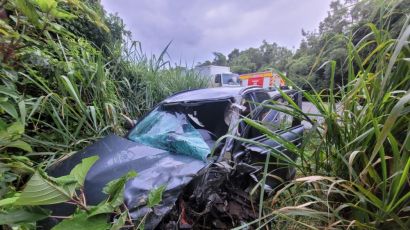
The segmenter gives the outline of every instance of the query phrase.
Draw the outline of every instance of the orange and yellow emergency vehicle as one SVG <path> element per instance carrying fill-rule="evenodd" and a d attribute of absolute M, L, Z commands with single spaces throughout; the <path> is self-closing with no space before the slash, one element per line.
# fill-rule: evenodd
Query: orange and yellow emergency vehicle
<path fill-rule="evenodd" d="M 240 75 L 239 77 L 242 86 L 260 86 L 263 88 L 269 88 L 267 89 L 274 88 L 280 88 L 284 86 L 285 86 L 285 82 L 280 76 L 280 75 L 272 71 L 263 71 L 265 72 L 260 72 L 245 74 Z"/>

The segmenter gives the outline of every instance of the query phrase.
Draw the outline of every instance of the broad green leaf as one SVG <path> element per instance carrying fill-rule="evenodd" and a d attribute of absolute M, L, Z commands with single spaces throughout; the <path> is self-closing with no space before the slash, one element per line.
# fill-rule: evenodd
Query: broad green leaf
<path fill-rule="evenodd" d="M 162 200 L 162 196 L 164 191 L 165 191 L 166 187 L 167 186 L 163 185 L 161 186 L 150 191 L 150 192 L 148 196 L 148 207 L 151 208 L 159 204 Z"/>
<path fill-rule="evenodd" d="M 1 130 L 0 133 L 0 142 L 2 145 L 6 145 L 15 140 L 19 139 L 24 132 L 24 128 L 23 125 L 19 122 L 15 122 L 8 126 L 6 130 Z"/>
<path fill-rule="evenodd" d="M 34 0 L 34 1 L 40 8 L 43 12 L 48 12 L 57 7 L 57 2 L 54 0 Z"/>
<path fill-rule="evenodd" d="M 118 192 L 118 190 L 122 189 L 122 188 L 129 179 L 133 178 L 138 175 L 137 174 L 135 171 L 130 171 L 124 176 L 118 179 L 111 181 L 103 188 L 103 192 L 106 194 L 112 195 L 113 194 L 117 192 Z"/>
<path fill-rule="evenodd" d="M 23 127 L 22 123 L 18 122 L 14 122 L 14 123 L 10 125 L 7 129 L 7 133 L 8 132 L 11 134 L 16 135 L 20 135 L 24 133 L 24 125 Z"/>
<path fill-rule="evenodd" d="M 24 156 L 13 155 L 10 157 L 14 160 L 26 163 L 28 165 L 33 165 L 33 163 L 28 157 Z"/>
<path fill-rule="evenodd" d="M 21 193 L 15 193 L 13 197 L 7 198 L 0 200 L 0 207 L 3 206 L 12 204 L 19 198 L 20 194 Z"/>
<path fill-rule="evenodd" d="M 111 230 L 120 230 L 125 224 L 128 214 L 128 212 L 124 212 L 116 219 L 115 219 L 110 229 Z"/>
<path fill-rule="evenodd" d="M 77 165 L 71 170 L 70 175 L 76 179 L 79 186 L 84 186 L 84 181 L 87 174 L 89 170 L 93 165 L 99 158 L 98 156 L 91 156 L 93 157 L 89 157 L 82 160 L 82 162 Z"/>
<path fill-rule="evenodd" d="M 5 95 L 7 96 L 5 101 L 7 101 L 7 98 L 9 98 L 9 97 L 14 99 L 18 99 L 19 97 L 19 95 L 16 89 L 11 88 L 4 85 L 1 85 L 0 88 L 0 94 Z M 3 73 L 10 78 L 14 80 L 17 80 L 17 73 L 16 73 L 13 71 L 4 71 Z M 3 24 L 0 26 L 4 26 Z"/>
<path fill-rule="evenodd" d="M 84 181 L 87 173 L 92 166 L 99 158 L 98 156 L 94 156 L 83 159 L 81 163 L 77 164 L 71 171 L 69 175 L 64 176 L 56 178 L 50 178 L 60 186 L 70 195 L 70 197 L 74 195 L 76 189 L 80 187 L 84 186 Z"/>
<path fill-rule="evenodd" d="M 104 213 L 109 213 L 113 212 L 115 208 L 116 208 L 122 204 L 124 200 L 124 190 L 126 182 L 130 179 L 136 176 L 138 174 L 134 171 L 130 171 L 125 175 L 118 179 L 114 180 L 110 182 L 104 187 L 103 192 L 109 195 L 109 196 L 106 200 L 102 202 L 92 209 L 89 215 L 90 217 L 93 216 Z"/>
<path fill-rule="evenodd" d="M 29 166 L 33 164 L 32 162 L 23 162 L 13 159 L 14 160 L 7 164 L 7 166 L 12 168 L 19 169 L 17 170 L 21 173 L 24 173 L 31 174 L 35 172 L 35 170 L 31 167 Z"/>
<path fill-rule="evenodd" d="M 24 189 L 21 194 L 20 198 L 14 203 L 17 205 L 44 205 L 61 203 L 67 201 L 71 199 L 70 190 L 64 189 L 63 187 L 56 184 L 49 179 L 46 175 L 41 175 L 45 173 L 41 173 L 37 170 L 27 183 Z"/>
<path fill-rule="evenodd" d="M 19 119 L 17 111 L 13 104 L 10 104 L 12 103 L 5 101 L 7 102 L 0 102 L 0 108 L 2 109 L 11 116 L 16 119 Z"/>
<path fill-rule="evenodd" d="M 93 229 L 104 230 L 108 228 L 109 228 L 109 224 L 107 222 L 107 218 L 105 215 L 101 215 L 95 216 L 88 218 L 87 214 L 85 212 L 74 215 L 71 219 L 66 219 L 61 222 L 53 228 L 51 229 L 56 230 L 88 230 Z"/>
<path fill-rule="evenodd" d="M 67 176 L 62 176 L 57 178 L 53 178 L 54 181 L 58 184 L 62 186 L 65 185 L 73 184 L 77 183 L 77 179 L 71 175 L 65 175 Z"/>
<path fill-rule="evenodd" d="M 21 140 L 18 140 L 11 142 L 6 145 L 8 147 L 18 148 L 25 151 L 30 152 L 32 152 L 32 150 L 31 146 L 27 143 Z"/>
<path fill-rule="evenodd" d="M 76 189 L 77 188 L 79 187 L 76 178 L 70 175 L 65 175 L 67 176 L 64 176 L 56 178 L 49 178 L 51 179 L 59 185 L 65 191 L 67 191 L 67 195 L 68 193 L 71 198 L 74 194 Z"/>
<path fill-rule="evenodd" d="M 112 206 L 111 203 L 107 202 L 106 203 L 102 203 L 91 209 L 89 215 L 87 216 L 92 217 L 101 214 L 108 213 L 112 213 L 116 207 Z"/>
<path fill-rule="evenodd" d="M 10 225 L 27 223 L 31 223 L 45 218 L 49 216 L 51 212 L 37 207 L 33 208 L 25 208 L 9 210 L 4 213 L 0 213 L 0 225 Z"/>

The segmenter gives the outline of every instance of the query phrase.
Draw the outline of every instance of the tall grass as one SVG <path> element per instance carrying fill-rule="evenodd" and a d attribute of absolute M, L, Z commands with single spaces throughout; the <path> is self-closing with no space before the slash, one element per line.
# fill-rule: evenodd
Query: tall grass
<path fill-rule="evenodd" d="M 102 33 L 109 33 L 108 28 L 103 23 L 106 18 L 90 8 L 89 4 L 95 1 L 38 1 L 10 0 L 0 2 L 2 17 L 0 21 L 0 199 L 0 222 L 3 229 L 11 229 L 7 225 L 20 229 L 34 229 L 36 218 L 31 208 L 10 204 L 10 200 L 14 199 L 27 184 L 28 177 L 36 171 L 41 171 L 56 159 L 67 156 L 83 148 L 94 140 L 112 132 L 121 135 L 125 132 L 122 127 L 124 115 L 135 119 L 168 95 L 181 90 L 206 86 L 206 81 L 191 71 L 171 66 L 166 60 L 166 47 L 160 56 L 146 56 L 142 50 L 127 46 L 121 39 L 115 44 L 105 44 L 104 52 L 85 36 L 81 36 L 78 31 L 91 28 Z M 77 18 L 78 14 L 82 19 L 72 24 L 64 22 Z"/>
<path fill-rule="evenodd" d="M 54 75 L 51 82 L 43 77 L 40 72 L 28 64 L 24 67 L 27 72 L 19 72 L 28 80 L 27 85 L 36 90 L 36 99 L 38 104 L 36 116 L 31 116 L 27 122 L 43 127 L 43 131 L 48 130 L 45 134 L 35 131 L 39 138 L 34 139 L 26 136 L 34 147 L 40 147 L 49 151 L 67 151 L 80 148 L 91 141 L 110 132 L 114 132 L 121 135 L 125 132 L 122 127 L 123 115 L 133 119 L 140 116 L 166 97 L 176 92 L 188 89 L 206 87 L 207 81 L 192 70 L 173 67 L 165 60 L 166 47 L 159 58 L 145 56 L 141 48 L 134 57 L 127 56 L 130 48 L 123 46 L 113 47 L 111 52 L 120 56 L 114 56 L 109 60 L 102 55 L 101 51 L 94 48 L 90 43 L 83 39 L 74 40 L 68 39 L 61 40 L 53 44 L 53 52 L 64 58 L 55 62 Z"/>
<path fill-rule="evenodd" d="M 398 38 L 392 38 L 389 32 L 389 18 L 396 10 L 394 6 L 384 12 L 378 25 L 370 23 L 366 25 L 370 32 L 359 42 L 354 45 L 352 37 L 346 37 L 346 45 L 348 49 L 348 84 L 336 90 L 334 78 L 336 64 L 333 60 L 326 63 L 331 66 L 330 90 L 326 92 L 303 92 L 305 99 L 316 107 L 320 114 L 307 114 L 289 100 L 289 107 L 283 111 L 310 123 L 312 128 L 305 133 L 305 143 L 301 149 L 283 140 L 279 140 L 291 151 L 299 156 L 299 162 L 287 162 L 298 168 L 298 175 L 296 179 L 277 192 L 274 197 L 265 202 L 262 217 L 251 224 L 264 223 L 271 224 L 278 229 L 290 228 L 327 229 L 408 229 L 410 225 L 410 66 L 409 58 L 410 54 L 409 40 L 410 32 L 409 20 L 406 20 Z M 270 135 L 274 135 L 254 121 L 246 121 L 251 125 Z M 320 121 L 313 119 L 312 115 L 321 117 Z"/>
<path fill-rule="evenodd" d="M 179 66 L 174 66 L 166 59 L 167 55 L 167 50 L 171 43 L 165 47 L 158 57 L 154 55 L 148 56 L 144 53 L 139 42 L 130 42 L 125 44 L 124 60 L 116 68 L 120 70 L 114 77 L 119 86 L 118 90 L 119 94 L 122 99 L 122 106 L 125 110 L 127 116 L 136 117 L 140 116 L 152 108 L 156 104 L 165 98 L 176 92 L 184 90 L 208 87 L 208 80 L 200 75 L 191 68 Z"/>

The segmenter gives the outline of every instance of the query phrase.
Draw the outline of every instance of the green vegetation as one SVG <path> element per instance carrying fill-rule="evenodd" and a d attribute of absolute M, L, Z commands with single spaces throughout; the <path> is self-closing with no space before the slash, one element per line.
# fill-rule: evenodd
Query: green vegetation
<path fill-rule="evenodd" d="M 410 29 L 409 19 L 404 22 L 397 37 L 392 22 L 396 20 L 395 13 L 400 11 L 400 4 L 391 2 L 379 4 L 377 9 L 380 19 L 377 24 L 369 23 L 359 30 L 370 31 L 357 43 L 353 35 L 345 38 L 344 42 L 347 53 L 347 83 L 337 91 L 333 90 L 336 80 L 338 62 L 330 59 L 325 63 L 330 69 L 329 75 L 330 89 L 326 92 L 304 92 L 304 97 L 317 108 L 320 113 L 315 115 L 323 118 L 321 123 L 316 121 L 289 100 L 289 107 L 282 111 L 297 117 L 311 124 L 312 128 L 305 133 L 305 143 L 299 148 L 283 140 L 279 141 L 300 158 L 297 162 L 287 159 L 287 163 L 298 168 L 298 175 L 295 181 L 287 184 L 265 203 L 259 219 L 253 223 L 261 226 L 270 224 L 277 229 L 323 229 L 408 229 L 410 225 L 410 125 L 410 51 L 409 47 Z M 256 121 L 244 120 L 249 124 L 276 140 L 278 138 Z M 295 83 L 287 79 L 288 83 L 301 90 Z M 272 150 L 272 158 L 279 152 Z"/>
<path fill-rule="evenodd" d="M 68 175 L 56 179 L 47 175 L 44 169 L 55 161 L 60 160 L 110 132 L 123 133 L 122 123 L 125 117 L 135 118 L 144 113 L 163 98 L 177 91 L 204 86 L 208 83 L 189 69 L 171 65 L 165 59 L 166 49 L 158 56 L 145 56 L 139 43 L 131 41 L 119 17 L 106 14 L 97 1 L 61 0 L 2 0 L 0 4 L 0 181 L 0 223 L 3 229 L 34 229 L 37 221 L 51 214 L 37 206 L 68 201 L 77 205 L 78 211 L 71 217 L 61 222 L 56 229 L 108 228 L 115 229 L 130 225 L 128 214 L 122 204 L 124 183 L 137 173 L 130 172 L 117 180 L 108 183 L 104 190 L 110 197 L 96 206 L 89 206 L 82 197 L 82 188 L 85 175 L 96 159 L 87 157 Z M 315 229 L 328 228 L 352 229 L 408 228 L 410 224 L 410 117 L 409 6 L 409 1 L 371 1 L 349 1 L 345 4 L 332 3 L 330 14 L 322 23 L 318 32 L 306 32 L 304 41 L 295 53 L 277 45 L 264 42 L 260 48 L 241 51 L 235 49 L 228 57 L 216 52 L 214 64 L 228 64 L 234 71 L 242 73 L 274 68 L 287 73 L 288 83 L 301 90 L 305 88 L 304 95 L 320 112 L 323 122 L 317 122 L 290 101 L 286 110 L 281 106 L 276 108 L 313 124 L 311 129 L 307 131 L 301 148 L 280 140 L 288 149 L 299 156 L 299 160 L 286 162 L 298 168 L 297 179 L 279 190 L 273 197 L 265 201 L 261 195 L 260 218 L 246 225 L 271 225 L 275 228 Z M 160 187 L 149 194 L 149 208 L 160 203 L 164 188 Z M 253 120 L 244 121 L 269 135 L 270 131 Z M 115 218 L 107 224 L 107 213 L 114 214 Z M 134 227 L 143 228 L 143 221 Z"/>
<path fill-rule="evenodd" d="M 82 212 L 76 214 L 75 218 L 80 222 L 91 215 L 91 210 L 81 198 L 81 186 L 78 181 L 77 174 L 61 178 L 51 178 L 44 173 L 44 169 L 56 160 L 67 156 L 87 145 L 94 140 L 111 132 L 123 134 L 122 124 L 125 117 L 135 118 L 141 115 L 162 99 L 177 91 L 205 86 L 206 82 L 192 71 L 170 65 L 164 58 L 166 48 L 159 57 L 146 57 L 136 42 L 132 42 L 120 18 L 105 13 L 97 1 L 59 0 L 10 0 L 0 2 L 0 150 L 0 225 L 17 226 L 21 229 L 34 228 L 36 220 L 48 215 L 45 211 L 32 205 L 69 201 L 76 203 Z M 108 212 L 117 213 L 122 202 L 121 185 L 115 185 L 119 188 L 108 192 L 113 198 L 98 207 Z M 50 193 L 38 201 L 29 197 L 41 187 Z M 119 218 L 114 229 L 119 229 L 129 216 L 119 213 Z M 101 216 L 96 216 L 96 221 L 101 220 Z M 86 175 L 84 170 L 79 175 Z"/>
<path fill-rule="evenodd" d="M 292 53 L 288 48 L 279 46 L 275 43 L 270 44 L 264 40 L 262 45 L 258 48 L 250 48 L 246 50 L 242 51 L 235 49 L 230 53 L 229 53 L 227 58 L 224 54 L 217 52 L 213 53 L 215 57 L 213 61 L 206 61 L 199 65 L 209 65 L 211 64 L 216 65 L 229 66 L 231 67 L 231 71 L 239 74 L 248 73 L 266 70 L 274 67 L 284 72 L 289 61 L 292 57 Z"/>
<path fill-rule="evenodd" d="M 222 53 L 214 52 L 214 61 L 206 61 L 200 65 L 212 64 L 230 66 L 232 71 L 240 74 L 275 69 L 285 73 L 292 81 L 305 90 L 312 90 L 312 87 L 318 91 L 329 88 L 330 82 L 331 69 L 329 65 L 321 65 L 329 60 L 336 60 L 336 65 L 334 83 L 335 88 L 344 85 L 348 82 L 348 76 L 349 66 L 347 60 L 349 51 L 346 45 L 346 38 L 351 37 L 353 43 L 356 44 L 368 34 L 371 32 L 371 28 L 365 25 L 371 23 L 380 28 L 380 21 L 386 13 L 379 10 L 379 7 L 385 8 L 389 5 L 393 4 L 397 4 L 396 10 L 391 12 L 389 24 L 383 29 L 388 29 L 391 37 L 397 38 L 409 12 L 410 6 L 409 1 L 405 1 L 391 0 L 387 1 L 375 0 L 348 0 L 344 1 L 336 0 L 330 4 L 330 10 L 327 17 L 321 22 L 318 31 L 308 32 L 302 30 L 303 39 L 298 49 L 294 53 L 286 47 L 282 47 L 275 43 L 270 44 L 264 40 L 262 44 L 259 48 L 251 48 L 241 51 L 234 49 L 226 56 Z M 371 47 L 367 47 L 365 52 L 369 52 Z"/>

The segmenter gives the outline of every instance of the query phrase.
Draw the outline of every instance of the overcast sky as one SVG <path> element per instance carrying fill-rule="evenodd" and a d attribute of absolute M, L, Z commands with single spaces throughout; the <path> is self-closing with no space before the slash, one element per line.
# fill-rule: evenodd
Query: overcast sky
<path fill-rule="evenodd" d="M 182 60 L 183 64 L 191 65 L 201 61 L 213 58 L 212 52 L 217 51 L 226 55 L 235 48 L 242 50 L 251 47 L 258 47 L 265 38 L 269 43 L 274 42 L 294 50 L 298 47 L 302 38 L 301 33 L 302 28 L 309 31 L 317 29 L 320 21 L 326 17 L 331 0 L 204 0 L 102 0 L 103 7 L 110 13 L 117 13 L 123 19 L 127 29 L 131 31 L 134 39 L 140 41 L 145 52 L 157 54 L 172 40 L 172 44 L 168 51 L 174 63 Z"/>

